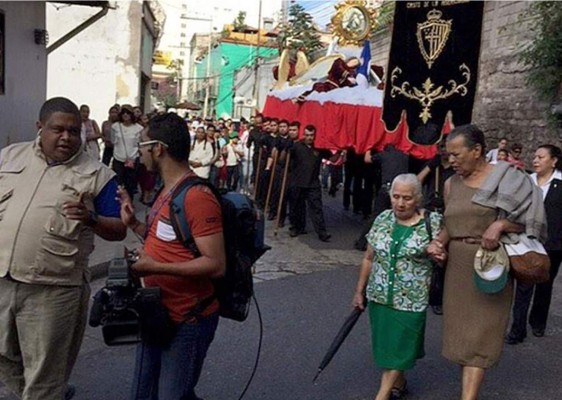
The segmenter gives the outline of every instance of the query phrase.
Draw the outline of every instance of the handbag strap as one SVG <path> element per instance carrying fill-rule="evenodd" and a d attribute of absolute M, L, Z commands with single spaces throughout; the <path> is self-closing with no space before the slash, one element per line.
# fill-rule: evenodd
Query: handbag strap
<path fill-rule="evenodd" d="M 430 212 L 428 212 L 427 209 L 424 213 L 424 219 L 425 227 L 429 237 L 430 243 L 433 239 L 433 235 L 430 218 Z"/>

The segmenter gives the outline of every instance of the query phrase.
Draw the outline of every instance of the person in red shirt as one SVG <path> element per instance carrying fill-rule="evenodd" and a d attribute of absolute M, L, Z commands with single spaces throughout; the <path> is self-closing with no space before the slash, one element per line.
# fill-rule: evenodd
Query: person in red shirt
<path fill-rule="evenodd" d="M 138 147 L 143 162 L 149 171 L 157 171 L 165 184 L 154 203 L 145 224 L 136 219 L 132 203 L 125 190 L 120 191 L 122 221 L 137 234 L 145 237 L 144 249 L 139 250 L 139 259 L 131 268 L 142 277 L 146 287 L 160 287 L 162 295 L 162 303 L 177 326 L 171 342 L 164 345 L 157 345 L 143 341 L 138 345 L 132 399 L 144 399 L 156 397 L 160 400 L 198 399 L 194 390 L 200 375 L 207 351 L 214 337 L 218 322 L 218 300 L 211 300 L 214 294 L 213 284 L 210 279 L 224 274 L 226 260 L 223 233 L 221 207 L 216 197 L 206 186 L 195 186 L 186 193 L 185 200 L 186 216 L 199 253 L 198 257 L 185 247 L 176 237 L 170 221 L 169 203 L 174 190 L 183 180 L 197 177 L 188 165 L 190 145 L 190 137 L 185 124 L 177 115 L 170 113 L 154 117 L 143 131 Z"/>
<path fill-rule="evenodd" d="M 522 151 L 522 145 L 518 143 L 514 143 L 511 148 L 511 151 L 508 157 L 508 162 L 517 167 L 523 170 L 525 169 L 525 164 L 523 160 L 521 159 Z"/>

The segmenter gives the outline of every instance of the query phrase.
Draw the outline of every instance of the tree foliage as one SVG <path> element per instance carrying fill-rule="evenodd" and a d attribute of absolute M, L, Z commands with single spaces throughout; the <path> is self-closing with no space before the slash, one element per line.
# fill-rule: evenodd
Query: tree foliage
<path fill-rule="evenodd" d="M 525 16 L 532 17 L 532 23 L 530 28 L 536 35 L 534 39 L 520 54 L 520 60 L 526 65 L 531 67 L 528 78 L 528 83 L 535 88 L 538 96 L 551 104 L 557 101 L 562 94 L 562 2 L 554 1 L 535 1 L 529 7 Z"/>
<path fill-rule="evenodd" d="M 379 14 L 377 18 L 377 25 L 372 33 L 374 34 L 389 28 L 392 24 L 394 16 L 395 9 L 396 3 L 394 0 L 385 0 L 382 4 L 379 9 Z"/>
<path fill-rule="evenodd" d="M 245 22 L 247 13 L 244 11 L 239 11 L 238 15 L 233 22 L 233 28 L 235 32 L 242 32 L 246 30 L 247 26 Z"/>
<path fill-rule="evenodd" d="M 306 12 L 304 8 L 300 5 L 295 3 L 289 9 L 289 15 L 288 22 L 281 27 L 278 39 L 278 44 L 281 49 L 288 48 L 297 50 L 302 49 L 309 57 L 314 51 L 323 47 L 320 41 L 320 36 L 314 26 L 312 16 Z"/>

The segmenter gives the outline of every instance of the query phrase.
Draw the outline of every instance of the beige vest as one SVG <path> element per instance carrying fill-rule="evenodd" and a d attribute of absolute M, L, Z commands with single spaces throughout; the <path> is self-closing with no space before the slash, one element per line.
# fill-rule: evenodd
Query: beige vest
<path fill-rule="evenodd" d="M 62 207 L 66 201 L 77 201 L 81 193 L 85 194 L 83 198 L 88 209 L 94 210 L 93 200 L 115 174 L 109 168 L 80 151 L 65 163 L 49 166 L 39 146 L 38 141 L 16 144 L 3 149 L 0 156 L 0 277 L 9 276 L 18 281 L 29 283 L 68 286 L 78 286 L 89 280 L 88 259 L 93 249 L 94 234 L 92 229 L 80 222 L 67 219 L 63 214 Z"/>

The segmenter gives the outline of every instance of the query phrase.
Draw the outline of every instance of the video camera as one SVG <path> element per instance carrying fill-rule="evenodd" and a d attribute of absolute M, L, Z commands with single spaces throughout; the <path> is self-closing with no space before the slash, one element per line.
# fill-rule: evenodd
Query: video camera
<path fill-rule="evenodd" d="M 109 346 L 137 343 L 141 340 L 141 335 L 146 328 L 147 323 L 146 319 L 158 316 L 158 313 L 154 314 L 154 310 L 159 310 L 159 314 L 166 313 L 161 304 L 161 298 L 160 287 L 143 288 L 139 279 L 133 276 L 130 267 L 139 259 L 138 252 L 125 249 L 125 257 L 111 260 L 108 270 L 108 275 L 105 287 L 101 289 L 95 294 L 90 314 L 89 325 L 93 327 L 102 326 L 102 330 L 104 341 Z"/>

